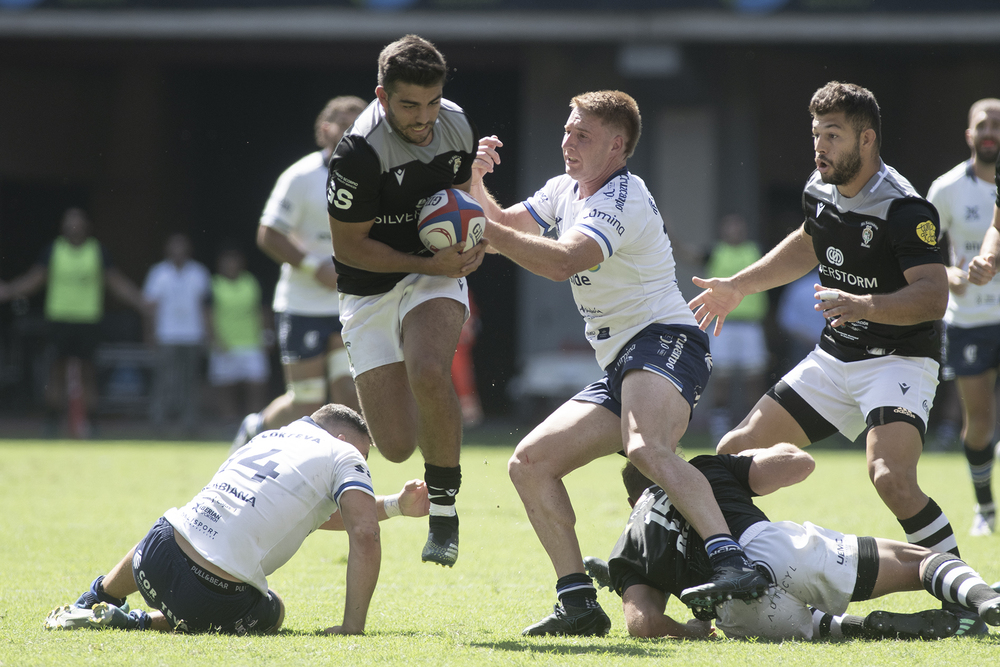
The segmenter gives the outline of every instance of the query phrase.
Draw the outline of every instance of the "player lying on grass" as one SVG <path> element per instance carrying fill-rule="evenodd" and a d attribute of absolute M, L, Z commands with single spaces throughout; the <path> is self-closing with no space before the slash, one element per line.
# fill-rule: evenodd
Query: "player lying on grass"
<path fill-rule="evenodd" d="M 989 625 L 1000 625 L 1000 598 L 971 567 L 953 555 L 898 541 L 844 534 L 808 523 L 772 522 L 754 504 L 751 496 L 764 495 L 807 478 L 815 466 L 811 456 L 795 446 L 781 444 L 765 449 L 743 451 L 740 455 L 697 456 L 690 462 L 706 476 L 728 524 L 750 558 L 769 572 L 774 585 L 765 597 L 750 602 L 728 601 L 713 608 L 694 608 L 696 618 L 717 618 L 716 626 L 731 638 L 758 637 L 774 640 L 838 637 L 931 639 L 988 632 L 982 623 L 939 609 L 910 614 L 876 611 L 863 618 L 844 614 L 849 602 L 867 600 L 895 592 L 925 589 L 939 600 L 954 603 L 981 616 Z M 622 473 L 633 511 L 608 563 L 588 557 L 588 573 L 621 595 L 629 634 L 641 637 L 710 637 L 714 632 L 709 622 L 694 620 L 682 624 L 664 614 L 667 598 L 706 578 L 711 571 L 702 540 L 661 490 L 628 463 Z"/>
<path fill-rule="evenodd" d="M 75 603 L 54 610 L 44 622 L 48 629 L 73 629 L 82 627 L 237 634 L 273 633 L 281 627 L 285 612 L 284 602 L 268 587 L 266 577 L 289 560 L 309 534 L 318 528 L 347 531 L 349 542 L 343 624 L 326 629 L 329 634 L 362 634 L 380 567 L 381 551 L 378 521 L 395 515 L 427 516 L 429 505 L 426 485 L 420 480 L 409 481 L 398 495 L 375 499 L 366 460 L 371 444 L 367 424 L 353 409 L 332 403 L 279 430 L 263 432 L 233 454 L 187 506 L 168 510 L 152 529 L 108 574 L 97 578 Z M 125 597 L 138 590 L 153 611 L 129 610 Z"/>

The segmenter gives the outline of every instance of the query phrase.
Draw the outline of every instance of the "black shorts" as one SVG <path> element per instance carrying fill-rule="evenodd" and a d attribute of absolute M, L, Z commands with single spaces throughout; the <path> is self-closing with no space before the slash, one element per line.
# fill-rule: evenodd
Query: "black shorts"
<path fill-rule="evenodd" d="M 309 316 L 284 313 L 275 313 L 275 322 L 282 364 L 292 363 L 324 355 L 328 352 L 328 341 L 330 336 L 341 332 L 342 325 L 338 316 Z"/>
<path fill-rule="evenodd" d="M 624 346 L 615 361 L 606 368 L 606 375 L 600 380 L 593 382 L 574 396 L 573 400 L 595 403 L 604 406 L 621 418 L 621 391 L 623 379 L 627 372 L 634 370 L 645 370 L 662 376 L 674 385 L 694 410 L 706 386 L 711 372 L 711 360 L 708 335 L 697 327 L 681 325 L 652 324 L 643 329 Z"/>
<path fill-rule="evenodd" d="M 945 363 L 942 373 L 944 378 L 949 380 L 955 377 L 963 377 L 979 375 L 988 371 L 997 369 L 1000 364 L 1000 325 L 983 325 L 985 326 L 967 328 L 952 326 L 946 326 L 944 335 Z"/>
<path fill-rule="evenodd" d="M 49 342 L 55 349 L 57 358 L 75 357 L 87 361 L 91 360 L 100 341 L 100 323 L 87 323 L 47 321 L 47 331 Z"/>
<path fill-rule="evenodd" d="M 176 631 L 194 633 L 211 632 L 240 635 L 265 633 L 273 630 L 280 619 L 281 604 L 271 590 L 266 597 L 253 586 L 220 580 L 205 572 L 187 557 L 174 539 L 174 528 L 162 516 L 137 546 L 132 562 L 133 576 L 141 594 L 151 609 L 161 611 Z"/>

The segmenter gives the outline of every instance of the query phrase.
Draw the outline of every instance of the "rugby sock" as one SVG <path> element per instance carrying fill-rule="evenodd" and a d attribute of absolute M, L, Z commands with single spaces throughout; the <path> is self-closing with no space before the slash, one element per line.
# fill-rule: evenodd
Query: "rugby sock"
<path fill-rule="evenodd" d="M 125 598 L 115 598 L 105 593 L 102 583 L 105 575 L 100 575 L 93 581 L 89 590 L 81 595 L 75 604 L 75 606 L 87 609 L 91 609 L 96 604 L 100 602 L 105 602 L 121 608 L 125 603 Z"/>
<path fill-rule="evenodd" d="M 461 467 L 443 467 L 425 464 L 425 483 L 427 484 L 430 503 L 430 517 L 458 517 L 455 508 L 455 499 L 461 484 Z"/>
<path fill-rule="evenodd" d="M 574 573 L 558 578 L 556 585 L 557 596 L 564 608 L 568 606 L 585 609 L 590 609 L 598 607 L 597 592 L 590 577 L 582 573 Z"/>
<path fill-rule="evenodd" d="M 927 548 L 933 551 L 950 553 L 955 556 L 959 556 L 959 550 L 952 526 L 940 508 L 933 499 L 928 499 L 927 505 L 912 518 L 898 520 L 906 535 L 907 541 Z"/>
<path fill-rule="evenodd" d="M 988 446 L 982 450 L 970 449 L 967 443 L 963 443 L 964 452 L 968 463 L 977 502 L 980 506 L 990 505 L 994 502 L 991 487 L 994 448 Z"/>
<path fill-rule="evenodd" d="M 954 603 L 974 612 L 978 613 L 979 608 L 984 602 L 997 598 L 998 594 L 981 578 L 979 574 L 962 560 L 947 553 L 940 553 L 929 557 L 926 561 L 922 582 L 927 591 L 943 602 Z"/>
<path fill-rule="evenodd" d="M 721 567 L 733 567 L 742 569 L 753 568 L 742 547 L 728 534 L 716 534 L 705 539 L 705 548 L 713 569 L 717 570 Z"/>
<path fill-rule="evenodd" d="M 834 616 L 810 606 L 813 623 L 813 638 L 825 639 L 830 638 L 849 638 L 866 636 L 863 617 L 847 614 L 839 616 Z"/>

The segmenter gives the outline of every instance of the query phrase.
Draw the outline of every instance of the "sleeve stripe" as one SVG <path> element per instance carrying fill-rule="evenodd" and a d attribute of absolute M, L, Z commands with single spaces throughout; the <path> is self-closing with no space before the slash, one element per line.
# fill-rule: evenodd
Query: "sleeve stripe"
<path fill-rule="evenodd" d="M 374 497 L 374 493 L 373 489 L 370 485 L 360 481 L 353 480 L 346 482 L 337 489 L 334 495 L 334 500 L 338 502 L 341 495 L 347 490 L 351 488 L 357 488 L 366 492 Z"/>
<path fill-rule="evenodd" d="M 526 208 L 535 220 L 538 225 L 544 230 L 548 229 L 550 225 L 542 219 L 529 202 L 525 201 L 524 204 Z"/>
<path fill-rule="evenodd" d="M 613 249 L 606 235 L 591 226 L 580 224 L 577 229 L 600 243 L 603 242 L 607 250 L 606 254 L 610 258 L 613 254 Z"/>

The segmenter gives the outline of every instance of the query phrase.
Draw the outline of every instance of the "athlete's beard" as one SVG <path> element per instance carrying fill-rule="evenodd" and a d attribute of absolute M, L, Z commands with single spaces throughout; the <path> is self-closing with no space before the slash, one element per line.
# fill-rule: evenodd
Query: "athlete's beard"
<path fill-rule="evenodd" d="M 860 154 L 860 137 L 855 146 L 853 151 L 840 158 L 836 163 L 826 158 L 832 168 L 828 174 L 823 179 L 824 182 L 834 185 L 843 185 L 848 183 L 854 179 L 860 172 L 862 167 L 862 160 Z"/>
<path fill-rule="evenodd" d="M 405 141 L 412 144 L 419 145 L 424 141 L 426 141 L 426 137 L 419 142 L 410 137 L 398 123 L 394 114 L 388 107 L 386 110 L 386 118 L 394 132 Z M 433 133 L 433 127 L 431 131 Z"/>
<path fill-rule="evenodd" d="M 1000 143 L 995 143 L 993 148 L 984 148 L 981 144 L 976 146 L 975 151 L 976 157 L 976 161 L 982 164 L 995 164 L 1000 153 Z"/>

